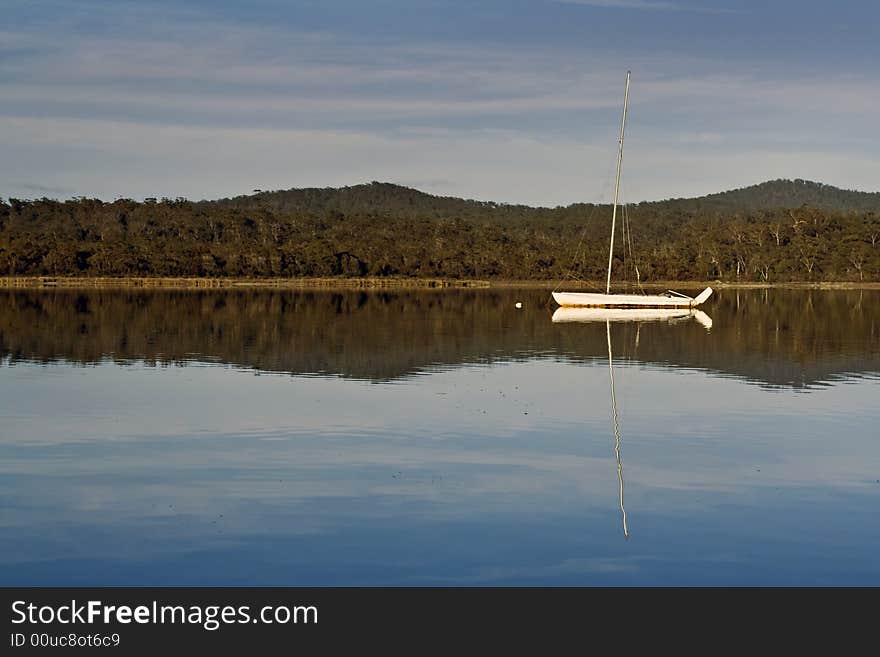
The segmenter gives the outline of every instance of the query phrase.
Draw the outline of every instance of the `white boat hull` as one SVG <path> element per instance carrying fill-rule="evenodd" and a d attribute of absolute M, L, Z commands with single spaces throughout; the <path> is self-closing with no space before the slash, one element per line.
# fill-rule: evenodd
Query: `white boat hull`
<path fill-rule="evenodd" d="M 701 305 L 712 294 L 712 290 L 709 286 L 696 298 L 659 295 L 612 294 L 569 292 L 553 292 L 552 295 L 557 304 L 563 307 L 585 307 L 608 308 L 683 308 L 688 309 Z"/>

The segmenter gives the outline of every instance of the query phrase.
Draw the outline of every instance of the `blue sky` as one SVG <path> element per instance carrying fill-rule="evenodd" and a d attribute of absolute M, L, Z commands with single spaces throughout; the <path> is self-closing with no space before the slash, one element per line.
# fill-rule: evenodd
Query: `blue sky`
<path fill-rule="evenodd" d="M 813 179 L 847 188 L 879 189 L 880 2 L 761 2 L 650 0 L 461 0 L 182 1 L 0 0 L 0 197 L 179 196 L 210 199 L 263 189 L 343 185 L 383 179 L 442 194 L 553 206 L 609 198 L 625 71 L 634 71 L 622 186 L 626 201 L 704 194 L 780 177 Z"/>

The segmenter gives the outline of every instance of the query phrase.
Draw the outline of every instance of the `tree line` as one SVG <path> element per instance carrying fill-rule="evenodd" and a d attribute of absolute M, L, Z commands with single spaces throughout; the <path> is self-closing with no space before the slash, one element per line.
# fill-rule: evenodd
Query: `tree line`
<path fill-rule="evenodd" d="M 557 280 L 569 276 L 591 281 L 605 278 L 611 208 L 587 203 L 549 209 L 438 197 L 391 184 L 375 183 L 347 188 L 269 192 L 239 198 L 194 202 L 183 198 L 104 201 L 82 197 L 64 201 L 45 198 L 0 200 L 0 276 L 344 277 L 355 276 Z M 880 281 L 880 200 L 872 207 L 874 196 L 801 181 L 775 181 L 752 188 L 694 199 L 675 199 L 627 206 L 614 257 L 614 280 L 642 280 L 802 281 L 817 280 Z M 807 196 L 814 204 L 795 204 Z"/>

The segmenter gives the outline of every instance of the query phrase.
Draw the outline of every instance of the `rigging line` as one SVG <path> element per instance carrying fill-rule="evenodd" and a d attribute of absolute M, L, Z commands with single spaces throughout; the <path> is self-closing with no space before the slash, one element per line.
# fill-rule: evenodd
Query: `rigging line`
<path fill-rule="evenodd" d="M 623 280 L 627 283 L 627 287 L 630 288 L 628 276 L 628 268 L 631 264 L 631 249 L 628 253 L 628 247 L 631 242 L 630 235 L 631 234 L 628 218 L 628 206 L 625 200 L 625 189 L 621 194 L 621 211 L 623 228 L 624 228 L 622 237 L 623 247 L 622 251 L 623 271 Z"/>
<path fill-rule="evenodd" d="M 626 225 L 624 213 L 625 209 L 625 204 L 621 199 L 618 204 L 621 216 L 621 239 L 623 246 L 620 256 L 623 271 L 621 279 L 624 283 L 626 282 L 628 262 L 626 256 L 626 241 L 627 237 L 626 232 Z"/>
<path fill-rule="evenodd" d="M 629 246 L 634 268 L 636 279 L 636 283 L 640 291 L 643 295 L 647 294 L 643 287 L 641 283 L 640 271 L 638 266 L 639 262 L 637 256 L 634 254 L 632 246 L 632 232 L 630 229 L 630 246 Z"/>
<path fill-rule="evenodd" d="M 623 273 L 621 278 L 627 288 L 631 287 L 628 276 L 631 263 L 631 250 L 628 255 L 628 245 L 631 241 L 631 228 L 629 224 L 626 202 L 621 199 L 619 203 L 621 210 L 622 240 L 622 247 L 620 255 Z M 621 197 L 624 195 L 621 192 Z"/>
<path fill-rule="evenodd" d="M 632 246 L 632 234 L 631 225 L 628 207 L 628 203 L 624 207 L 624 214 L 627 225 L 627 240 L 626 244 L 627 250 L 627 258 L 630 264 L 631 268 L 635 269 Z"/>
<path fill-rule="evenodd" d="M 603 204 L 599 203 L 592 203 L 592 209 L 583 228 L 577 245 L 574 251 L 571 262 L 567 270 L 552 291 L 557 291 L 564 281 L 570 277 L 575 278 L 571 273 L 579 255 L 590 223 L 597 210 Z M 614 169 L 613 165 L 609 164 L 601 188 L 600 199 L 605 198 L 607 190 L 609 191 L 612 173 Z M 599 288 L 594 285 L 590 285 L 591 289 L 598 290 Z M 576 280 L 583 282 L 578 276 Z"/>
<path fill-rule="evenodd" d="M 595 213 L 598 206 L 597 204 L 593 204 L 592 210 L 587 218 L 587 220 L 584 224 L 584 228 L 582 229 L 580 238 L 574 252 L 571 263 L 562 278 L 557 284 L 553 291 L 557 291 L 559 287 L 571 274 L 583 243 L 591 220 Z"/>
<path fill-rule="evenodd" d="M 627 289 L 632 287 L 629 281 L 629 270 L 631 263 L 631 250 L 628 255 L 628 246 L 631 242 L 631 227 L 629 224 L 625 191 L 624 186 L 624 177 L 621 172 L 620 180 L 619 205 L 621 213 L 621 224 L 622 228 L 621 243 L 622 244 L 619 255 L 622 266 L 622 273 L 621 280 Z"/>
<path fill-rule="evenodd" d="M 646 293 L 641 283 L 640 272 L 638 266 L 638 260 L 634 253 L 632 245 L 632 236 L 631 221 L 628 210 L 628 204 L 624 204 L 624 219 L 626 223 L 627 229 L 628 242 L 627 246 L 629 253 L 629 257 L 632 262 L 635 276 L 635 280 L 640 292 L 645 296 Z"/>
<path fill-rule="evenodd" d="M 625 239 L 625 261 L 632 271 L 634 280 L 637 277 L 637 267 L 633 256 L 632 243 L 632 232 L 630 219 L 628 209 L 628 204 L 624 204 L 623 211 L 624 221 L 627 229 Z"/>
<path fill-rule="evenodd" d="M 632 241 L 631 232 L 631 228 L 628 211 L 628 204 L 623 202 L 622 212 L 625 229 L 624 240 L 624 254 L 623 258 L 624 262 L 624 278 L 627 279 L 629 269 L 631 269 L 633 265 L 632 251 L 631 246 Z"/>

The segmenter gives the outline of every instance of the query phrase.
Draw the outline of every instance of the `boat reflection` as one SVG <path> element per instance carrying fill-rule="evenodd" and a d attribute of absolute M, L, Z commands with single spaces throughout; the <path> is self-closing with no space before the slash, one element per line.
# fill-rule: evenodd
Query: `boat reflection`
<path fill-rule="evenodd" d="M 552 316 L 552 321 L 556 323 L 577 322 L 644 322 L 661 321 L 674 322 L 687 320 L 692 318 L 708 330 L 712 328 L 713 322 L 710 316 L 703 311 L 697 309 L 677 308 L 611 308 L 589 307 L 558 307 Z"/>

